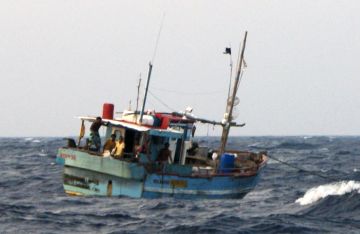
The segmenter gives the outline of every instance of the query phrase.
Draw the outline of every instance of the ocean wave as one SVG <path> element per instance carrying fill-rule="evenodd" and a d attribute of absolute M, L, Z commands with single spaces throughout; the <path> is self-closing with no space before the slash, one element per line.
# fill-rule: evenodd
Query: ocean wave
<path fill-rule="evenodd" d="M 360 182 L 351 180 L 352 181 L 342 181 L 334 183 L 322 185 L 309 189 L 304 195 L 303 197 L 297 199 L 295 202 L 300 204 L 301 205 L 308 205 L 313 203 L 328 196 L 339 196 L 356 191 L 360 194 Z"/>
<path fill-rule="evenodd" d="M 335 153 L 338 155 L 347 155 L 351 154 L 351 151 L 345 150 L 341 150 Z"/>
<path fill-rule="evenodd" d="M 276 148 L 293 149 L 300 150 L 313 149 L 319 146 L 312 144 L 308 143 L 292 142 L 284 142 L 277 146 L 276 147 Z"/>
<path fill-rule="evenodd" d="M 0 233 L 72 233 L 77 232 L 100 233 L 268 233 L 354 233 L 360 229 L 360 172 L 359 162 L 360 156 L 360 137 L 338 137 L 330 141 L 328 137 L 310 137 L 306 139 L 300 137 L 230 137 L 232 148 L 256 151 L 268 150 L 268 154 L 288 163 L 317 173 L 313 174 L 292 168 L 271 159 L 263 171 L 258 184 L 243 200 L 205 200 L 201 199 L 183 200 L 173 198 L 159 199 L 135 199 L 123 197 L 98 197 L 94 196 L 80 197 L 67 196 L 64 191 L 62 177 L 63 167 L 54 163 L 57 149 L 66 143 L 60 138 L 0 138 L 0 214 Z M 205 138 L 204 144 L 216 148 L 219 144 L 218 138 Z M 331 178 L 338 183 L 323 182 L 324 178 L 319 178 L 316 174 Z M 300 201 L 307 201 L 308 205 L 300 205 Z M 33 143 L 34 140 L 42 141 Z"/>
<path fill-rule="evenodd" d="M 46 151 L 47 150 L 41 149 L 41 152 L 38 153 L 38 156 L 44 157 L 49 155 L 48 154 Z"/>

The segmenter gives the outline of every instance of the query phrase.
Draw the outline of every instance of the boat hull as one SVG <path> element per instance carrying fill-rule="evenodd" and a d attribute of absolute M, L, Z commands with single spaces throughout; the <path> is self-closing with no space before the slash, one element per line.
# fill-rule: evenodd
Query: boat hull
<path fill-rule="evenodd" d="M 190 172 L 181 174 L 175 172 L 181 170 L 181 166 L 172 167 L 172 170 L 164 170 L 150 171 L 140 164 L 96 156 L 74 149 L 60 148 L 57 158 L 57 163 L 64 163 L 64 188 L 65 192 L 71 195 L 119 196 L 125 196 L 137 198 L 155 198 L 170 197 L 187 199 L 198 198 L 216 199 L 235 198 L 239 199 L 243 197 L 254 188 L 259 180 L 261 168 L 255 174 L 239 175 L 232 174 L 212 175 L 195 175 Z"/>
<path fill-rule="evenodd" d="M 152 174 L 147 177 L 144 187 L 143 197 L 152 198 L 170 197 L 181 198 L 212 198 L 216 199 L 229 198 L 242 198 L 256 186 L 259 176 L 259 175 L 247 177 L 217 176 L 205 178 L 198 177 L 183 177 L 167 175 Z"/>

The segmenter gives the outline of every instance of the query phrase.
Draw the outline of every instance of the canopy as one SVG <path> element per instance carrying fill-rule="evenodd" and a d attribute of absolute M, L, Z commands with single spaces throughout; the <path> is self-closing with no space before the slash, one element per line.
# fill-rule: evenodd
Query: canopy
<path fill-rule="evenodd" d="M 142 132 L 145 132 L 150 131 L 150 135 L 163 137 L 180 138 L 182 137 L 183 133 L 182 131 L 172 130 L 174 129 L 169 130 L 153 128 L 146 126 L 142 126 L 137 124 L 125 122 L 121 120 L 120 120 L 101 119 L 105 124 L 107 123 L 113 126 L 117 127 L 121 127 L 131 129 Z M 94 122 L 96 119 L 96 117 L 82 116 L 79 117 L 79 119 L 84 120 L 91 122 Z"/>

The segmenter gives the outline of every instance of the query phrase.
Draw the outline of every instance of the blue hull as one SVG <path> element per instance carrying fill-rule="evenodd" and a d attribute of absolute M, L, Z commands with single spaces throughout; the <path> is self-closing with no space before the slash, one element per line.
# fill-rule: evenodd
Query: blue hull
<path fill-rule="evenodd" d="M 223 198 L 242 198 L 255 187 L 258 181 L 259 175 L 247 177 L 221 176 L 217 176 L 209 178 L 196 178 L 182 177 L 167 175 L 152 174 L 147 177 L 144 187 L 143 197 L 150 198 L 172 197 L 177 198 L 212 198 L 216 199 Z"/>
<path fill-rule="evenodd" d="M 245 177 L 219 176 L 210 178 L 200 178 L 182 177 L 169 175 L 153 174 L 148 174 L 145 180 L 127 179 L 87 170 L 71 167 L 64 167 L 64 190 L 71 195 L 84 195 L 107 196 L 125 196 L 137 198 L 158 198 L 169 197 L 185 199 L 201 198 L 212 199 L 238 199 L 242 198 L 256 186 L 260 175 Z"/>
<path fill-rule="evenodd" d="M 71 195 L 119 196 L 127 196 L 137 198 L 155 198 L 170 197 L 186 199 L 199 198 L 215 199 L 234 198 L 238 199 L 243 197 L 255 187 L 260 177 L 262 166 L 254 173 L 249 174 L 245 173 L 213 174 L 193 174 L 191 166 L 185 165 L 167 165 L 161 168 L 156 163 L 149 168 L 148 165 L 101 157 L 89 154 L 83 151 L 63 148 L 59 150 L 57 162 L 64 165 L 63 183 L 65 192 Z"/>

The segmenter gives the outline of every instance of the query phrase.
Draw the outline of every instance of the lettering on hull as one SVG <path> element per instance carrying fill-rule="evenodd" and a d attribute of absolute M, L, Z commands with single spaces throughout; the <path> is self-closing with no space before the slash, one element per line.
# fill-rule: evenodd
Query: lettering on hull
<path fill-rule="evenodd" d="M 59 157 L 65 159 L 76 160 L 76 155 L 72 154 L 60 153 Z"/>
<path fill-rule="evenodd" d="M 189 187 L 187 185 L 187 181 L 185 180 L 170 180 L 170 185 L 174 188 L 185 188 Z"/>
<path fill-rule="evenodd" d="M 93 190 L 91 191 L 99 192 L 99 189 L 93 186 L 98 185 L 99 185 L 99 181 L 97 180 L 90 179 L 86 177 L 80 177 L 64 174 L 64 182 L 62 182 L 66 185 L 68 185 L 81 188 L 84 189 Z"/>
<path fill-rule="evenodd" d="M 186 180 L 166 180 L 158 179 L 154 179 L 153 182 L 155 184 L 164 184 L 169 185 L 173 188 L 186 188 L 188 187 L 187 182 Z"/>

